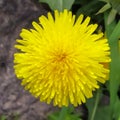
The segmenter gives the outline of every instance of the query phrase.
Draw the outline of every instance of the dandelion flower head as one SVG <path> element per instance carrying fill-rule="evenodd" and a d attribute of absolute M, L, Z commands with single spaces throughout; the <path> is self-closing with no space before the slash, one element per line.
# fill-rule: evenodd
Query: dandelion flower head
<path fill-rule="evenodd" d="M 103 33 L 98 33 L 100 34 L 94 33 L 98 25 L 96 24 L 89 24 L 90 20 L 90 17 L 85 18 L 82 14 L 76 20 L 74 14 L 73 16 L 71 11 L 65 10 L 63 12 L 59 12 L 55 9 L 53 17 L 51 13 L 48 13 L 47 17 L 43 15 L 39 18 L 39 23 L 35 22 L 32 23 L 33 29 L 28 30 L 23 28 L 20 34 L 21 39 L 18 39 L 15 47 L 21 51 L 14 54 L 14 61 L 15 65 L 14 66 L 15 72 L 18 78 L 22 80 L 21 84 L 34 96 L 42 101 L 49 103 L 53 102 L 54 106 L 67 106 L 72 103 L 75 106 L 86 102 L 86 98 L 92 97 L 92 92 L 99 88 L 99 83 L 104 83 L 107 79 L 106 77 L 109 73 L 109 69 L 105 67 L 105 64 L 109 64 L 110 60 L 110 53 L 109 49 L 108 40 L 103 37 Z"/>

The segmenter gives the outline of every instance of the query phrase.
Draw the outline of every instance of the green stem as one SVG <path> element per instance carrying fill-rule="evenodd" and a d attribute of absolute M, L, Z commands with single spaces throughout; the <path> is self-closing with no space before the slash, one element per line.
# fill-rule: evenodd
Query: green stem
<path fill-rule="evenodd" d="M 67 113 L 67 109 L 69 108 L 65 107 L 62 107 L 60 114 L 58 118 L 58 120 L 65 120 L 66 115 Z"/>
<path fill-rule="evenodd" d="M 98 105 L 99 101 L 100 93 L 98 89 L 96 96 L 95 103 L 92 114 L 90 120 L 94 120 L 94 119 Z"/>

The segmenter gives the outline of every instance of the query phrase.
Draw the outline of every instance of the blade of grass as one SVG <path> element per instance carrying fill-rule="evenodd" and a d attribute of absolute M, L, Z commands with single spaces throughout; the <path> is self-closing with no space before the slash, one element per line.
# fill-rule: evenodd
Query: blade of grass
<path fill-rule="evenodd" d="M 111 24 L 107 24 L 109 12 L 107 10 L 104 14 L 105 30 L 106 34 L 106 35 L 109 41 L 109 38 L 114 29 L 116 25 L 116 22 L 114 20 Z"/>
<path fill-rule="evenodd" d="M 104 5 L 96 14 L 96 15 L 104 12 L 110 8 L 111 8 L 111 7 L 110 3 L 108 3 Z"/>
<path fill-rule="evenodd" d="M 108 13 L 106 12 L 104 15 L 105 25 L 107 36 L 109 43 L 111 51 L 111 60 L 112 60 L 110 64 L 110 82 L 109 86 L 110 92 L 110 104 L 111 112 L 111 116 L 113 116 L 114 110 L 114 106 L 118 98 L 117 93 L 120 83 L 120 73 L 119 75 L 120 69 L 120 64 L 119 49 L 118 39 L 120 36 L 120 20 L 116 25 L 116 22 L 114 21 L 110 24 L 108 26 L 107 21 L 108 17 Z"/>
<path fill-rule="evenodd" d="M 62 107 L 58 120 L 65 120 L 65 119 L 67 112 L 68 108 L 66 107 Z"/>
<path fill-rule="evenodd" d="M 117 10 L 113 9 L 111 9 L 111 10 L 108 17 L 107 24 L 109 24 L 114 21 L 117 13 Z"/>
<path fill-rule="evenodd" d="M 3 114 L 0 118 L 0 120 L 6 120 L 6 116 L 4 115 Z"/>
<path fill-rule="evenodd" d="M 94 107 L 92 113 L 90 120 L 94 120 L 95 118 L 95 116 L 97 109 L 100 97 L 100 91 L 98 89 L 96 96 Z"/>
<path fill-rule="evenodd" d="M 111 43 L 115 41 L 119 41 L 118 40 L 120 37 L 120 21 L 119 21 L 114 29 L 114 30 L 110 36 L 109 38 L 110 42 Z"/>

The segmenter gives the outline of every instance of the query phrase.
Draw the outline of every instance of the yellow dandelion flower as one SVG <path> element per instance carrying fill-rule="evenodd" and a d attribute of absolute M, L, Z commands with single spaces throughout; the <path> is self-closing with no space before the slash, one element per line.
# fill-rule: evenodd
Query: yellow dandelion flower
<path fill-rule="evenodd" d="M 15 65 L 14 66 L 17 77 L 22 80 L 22 85 L 25 86 L 25 89 L 30 91 L 33 96 L 40 98 L 40 101 L 48 102 L 48 104 L 52 101 L 55 106 L 69 106 L 67 105 L 72 104 L 75 106 L 86 102 L 86 98 L 92 97 L 92 93 L 95 89 L 99 88 L 99 82 L 104 83 L 109 72 L 109 69 L 105 67 L 105 64 L 109 64 L 110 60 L 110 54 L 109 47 L 107 39 L 103 38 L 103 33 L 98 34 L 94 33 L 98 25 L 94 24 L 89 25 L 90 17 L 87 17 L 84 21 L 83 19 L 84 15 L 80 15 L 76 21 L 74 16 L 71 11 L 65 10 L 62 12 L 58 12 L 56 9 L 54 12 L 54 17 L 48 12 L 48 17 L 42 16 L 39 19 L 40 23 L 33 22 L 32 24 L 34 28 L 29 30 L 23 28 L 20 35 L 22 39 L 16 41 L 19 43 L 15 47 L 22 51 L 14 54 L 15 59 L 14 60 Z"/>

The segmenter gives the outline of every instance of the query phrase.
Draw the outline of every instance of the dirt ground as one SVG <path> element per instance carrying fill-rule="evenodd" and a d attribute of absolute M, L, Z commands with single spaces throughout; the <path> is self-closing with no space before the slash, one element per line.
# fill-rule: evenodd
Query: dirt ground
<path fill-rule="evenodd" d="M 44 5 L 37 2 L 37 0 L 0 0 L 0 115 L 5 114 L 8 118 L 6 119 L 11 120 L 13 120 L 12 116 L 14 115 L 18 115 L 19 116 L 19 120 L 46 120 L 46 118 L 47 114 L 53 110 L 53 106 L 42 103 L 38 100 L 33 97 L 26 91 L 24 91 L 24 89 L 20 84 L 20 80 L 17 79 L 14 73 L 13 64 L 13 55 L 16 50 L 15 50 L 14 46 L 16 38 L 19 38 L 19 34 L 22 28 L 27 28 L 31 27 L 31 23 L 33 20 L 37 21 L 39 16 L 45 14 L 46 14 L 49 9 Z"/>

